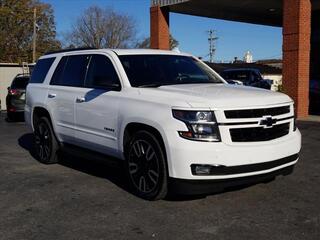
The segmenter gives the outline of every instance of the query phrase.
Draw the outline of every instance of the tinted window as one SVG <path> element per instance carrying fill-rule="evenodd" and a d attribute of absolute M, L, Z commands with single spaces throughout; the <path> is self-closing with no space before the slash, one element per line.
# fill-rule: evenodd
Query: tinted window
<path fill-rule="evenodd" d="M 227 80 L 239 80 L 245 82 L 246 82 L 250 80 L 250 72 L 248 71 L 227 71 L 223 73 L 222 72 L 222 76 Z"/>
<path fill-rule="evenodd" d="M 11 89 L 26 89 L 26 87 L 29 81 L 29 77 L 16 77 L 13 81 L 11 85 Z"/>
<path fill-rule="evenodd" d="M 254 71 L 252 71 L 253 79 L 254 81 L 258 81 L 262 80 L 262 76 L 258 73 Z"/>
<path fill-rule="evenodd" d="M 110 59 L 105 56 L 101 55 L 92 55 L 90 62 L 90 64 L 87 75 L 86 82 L 86 86 L 89 87 L 95 87 L 108 88 L 113 87 L 120 86 L 120 82 L 118 76 Z"/>
<path fill-rule="evenodd" d="M 70 86 L 79 87 L 83 86 L 85 76 L 87 68 L 89 57 L 88 55 L 75 55 L 73 56 L 63 57 L 59 63 L 59 64 L 56 70 L 52 79 L 51 84 L 55 85 L 59 85 Z"/>
<path fill-rule="evenodd" d="M 62 57 L 58 64 L 58 65 L 55 70 L 51 80 L 50 84 L 55 85 L 60 85 L 62 84 L 61 79 L 62 81 L 62 75 L 65 68 L 65 64 L 66 64 L 68 58 L 66 57 Z"/>
<path fill-rule="evenodd" d="M 31 78 L 30 83 L 43 83 L 44 80 L 51 66 L 55 59 L 56 58 L 45 58 L 47 59 L 42 59 L 38 60 L 38 61 L 34 69 L 33 69 Z"/>
<path fill-rule="evenodd" d="M 140 87 L 168 85 L 181 84 L 204 83 L 222 83 L 209 69 L 194 58 L 186 56 L 166 55 L 125 55 L 119 57 L 125 70 L 130 82 L 133 87 Z"/>

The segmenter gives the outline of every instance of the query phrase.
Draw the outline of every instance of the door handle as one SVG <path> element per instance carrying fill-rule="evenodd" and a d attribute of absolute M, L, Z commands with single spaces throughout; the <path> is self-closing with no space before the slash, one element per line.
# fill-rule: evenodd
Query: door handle
<path fill-rule="evenodd" d="M 55 98 L 56 96 L 57 95 L 53 93 L 49 93 L 48 96 L 48 98 Z"/>
<path fill-rule="evenodd" d="M 86 101 L 85 97 L 77 97 L 76 100 L 77 103 L 82 103 Z"/>

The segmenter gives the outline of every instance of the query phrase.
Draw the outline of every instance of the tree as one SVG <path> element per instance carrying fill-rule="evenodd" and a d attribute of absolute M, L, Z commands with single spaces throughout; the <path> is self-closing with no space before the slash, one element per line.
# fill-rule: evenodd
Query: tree
<path fill-rule="evenodd" d="M 136 44 L 136 48 L 150 48 L 150 37 L 148 37 L 144 39 Z M 178 47 L 179 43 L 170 33 L 170 40 L 169 38 L 170 44 L 170 48 L 171 50 L 177 47 Z"/>
<path fill-rule="evenodd" d="M 0 0 L 0 62 L 20 62 L 24 61 L 28 62 L 32 62 L 33 21 L 33 11 L 35 7 L 37 11 L 36 25 L 37 23 L 37 39 L 36 56 L 39 57 L 45 52 L 58 49 L 60 48 L 60 43 L 56 38 L 56 31 L 54 19 L 53 10 L 50 4 L 41 3 L 39 0 Z"/>
<path fill-rule="evenodd" d="M 66 34 L 66 41 L 68 45 L 73 45 L 77 47 L 111 48 L 126 48 L 131 47 L 136 35 L 135 22 L 130 16 L 122 14 L 116 13 L 113 9 L 109 8 L 104 9 L 97 6 L 91 6 L 83 12 L 83 13 L 77 20 L 73 26 L 73 30 Z"/>

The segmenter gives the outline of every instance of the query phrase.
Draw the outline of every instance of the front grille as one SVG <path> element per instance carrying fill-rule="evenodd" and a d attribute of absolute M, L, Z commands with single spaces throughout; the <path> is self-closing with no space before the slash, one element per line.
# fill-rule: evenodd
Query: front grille
<path fill-rule="evenodd" d="M 290 113 L 290 106 L 285 106 L 281 107 L 266 108 L 258 109 L 254 109 L 234 110 L 229 110 L 225 111 L 225 115 L 227 119 L 242 118 L 259 118 L 265 116 L 273 116 L 285 114 Z"/>
<path fill-rule="evenodd" d="M 286 123 L 284 124 L 274 125 L 273 127 L 269 128 L 258 127 L 248 128 L 240 128 L 230 129 L 230 133 L 232 141 L 235 142 L 252 142 L 267 141 L 279 138 L 284 136 L 288 134 L 289 132 L 290 127 L 290 123 Z"/>

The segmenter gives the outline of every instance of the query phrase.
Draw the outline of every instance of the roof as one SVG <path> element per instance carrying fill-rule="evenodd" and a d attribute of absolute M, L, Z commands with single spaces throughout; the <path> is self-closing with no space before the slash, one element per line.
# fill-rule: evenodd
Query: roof
<path fill-rule="evenodd" d="M 111 49 L 118 55 L 136 55 L 153 54 L 157 54 L 174 55 L 189 55 L 191 54 L 182 53 L 175 51 L 162 50 L 154 49 Z"/>
<path fill-rule="evenodd" d="M 233 69 L 240 70 L 257 69 L 264 75 L 268 74 L 273 75 L 281 75 L 282 73 L 282 69 L 266 65 L 253 63 L 207 63 L 209 62 L 205 63 L 212 68 L 214 70 L 219 73 L 223 72 L 225 70 Z"/>
<path fill-rule="evenodd" d="M 40 58 L 47 58 L 55 56 L 63 55 L 76 54 L 86 53 L 109 52 L 113 52 L 117 54 L 118 55 L 145 55 L 149 54 L 166 55 L 175 55 L 190 56 L 190 54 L 182 53 L 174 51 L 163 50 L 153 49 L 102 49 L 84 48 L 86 49 L 80 48 L 82 49 L 68 49 L 52 52 L 47 53 L 43 56 Z"/>
<path fill-rule="evenodd" d="M 283 62 L 282 59 L 263 59 L 265 60 L 260 60 L 256 61 L 256 63 L 263 64 L 276 64 L 280 63 L 279 64 Z"/>
<path fill-rule="evenodd" d="M 259 71 L 259 69 L 255 68 L 232 68 L 228 69 L 225 69 L 224 72 L 228 72 L 241 71 Z"/>

